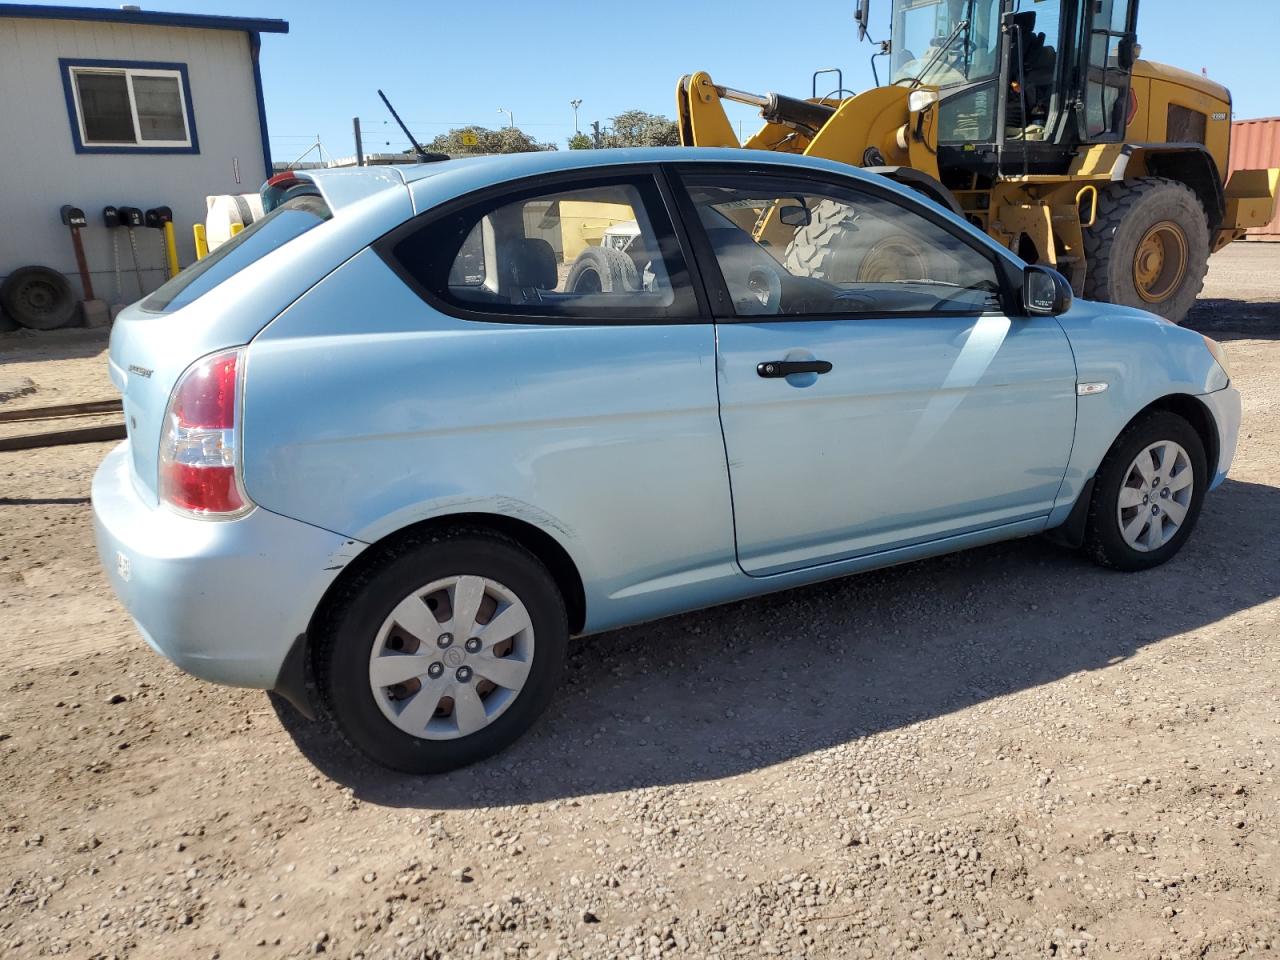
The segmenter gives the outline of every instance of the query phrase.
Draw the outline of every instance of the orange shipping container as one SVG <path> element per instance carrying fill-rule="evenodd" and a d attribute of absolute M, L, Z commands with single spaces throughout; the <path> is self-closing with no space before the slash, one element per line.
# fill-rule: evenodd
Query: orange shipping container
<path fill-rule="evenodd" d="M 1231 173 L 1241 169 L 1263 169 L 1280 167 L 1280 117 L 1233 121 L 1229 164 Z M 1246 239 L 1280 242 L 1280 208 L 1276 216 L 1267 226 L 1249 229 Z"/>

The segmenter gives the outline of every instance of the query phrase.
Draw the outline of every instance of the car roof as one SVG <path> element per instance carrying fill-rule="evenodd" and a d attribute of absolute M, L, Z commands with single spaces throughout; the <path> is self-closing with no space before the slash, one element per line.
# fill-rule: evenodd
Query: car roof
<path fill-rule="evenodd" d="M 543 151 L 456 159 L 420 164 L 300 171 L 299 177 L 314 180 L 330 205 L 350 203 L 397 183 L 410 187 L 417 213 L 447 198 L 511 181 L 566 171 L 607 168 L 613 166 L 666 163 L 735 164 L 820 171 L 874 183 L 880 188 L 937 208 L 985 246 L 1009 258 L 1012 254 L 973 225 L 909 187 L 845 163 L 820 158 L 755 149 L 695 147 L 648 147 L 592 150 Z"/>
<path fill-rule="evenodd" d="M 459 159 L 430 164 L 419 164 L 402 168 L 407 183 L 445 170 L 454 165 L 475 164 L 493 165 L 496 180 L 585 168 L 648 163 L 723 162 L 780 163 L 812 168 L 826 168 L 848 173 L 852 168 L 847 165 L 797 155 L 738 148 L 674 147 L 647 147 L 598 150 L 544 151 Z"/>
<path fill-rule="evenodd" d="M 827 170 L 848 175 L 863 175 L 849 165 L 827 160 L 790 154 L 737 148 L 677 147 L 647 147 L 599 150 L 544 151 L 462 158 L 426 163 L 356 168 L 322 169 L 299 171 L 299 175 L 323 186 L 334 185 L 333 181 L 346 181 L 345 187 L 360 192 L 352 180 L 364 180 L 366 192 L 384 188 L 391 182 L 410 184 L 429 178 L 467 170 L 473 174 L 485 173 L 493 182 L 579 169 L 649 163 L 725 162 L 775 165 Z"/>

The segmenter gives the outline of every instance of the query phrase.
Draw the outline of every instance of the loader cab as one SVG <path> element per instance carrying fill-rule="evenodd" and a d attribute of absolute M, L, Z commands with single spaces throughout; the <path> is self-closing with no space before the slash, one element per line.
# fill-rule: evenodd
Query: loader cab
<path fill-rule="evenodd" d="M 939 88 L 936 118 L 940 167 L 985 173 L 998 168 L 1010 173 L 1064 174 L 1079 144 L 1122 140 L 1131 111 L 1130 76 L 1136 53 L 1137 0 L 894 0 L 892 13 L 891 82 Z"/>

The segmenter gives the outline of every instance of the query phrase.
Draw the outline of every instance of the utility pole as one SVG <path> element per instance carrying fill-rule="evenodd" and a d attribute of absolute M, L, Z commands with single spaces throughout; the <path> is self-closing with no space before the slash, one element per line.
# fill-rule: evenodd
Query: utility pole
<path fill-rule="evenodd" d="M 579 108 L 583 102 L 582 99 L 573 99 L 569 102 L 573 110 L 574 117 L 575 137 L 580 133 L 579 127 L 578 114 Z"/>
<path fill-rule="evenodd" d="M 358 166 L 364 166 L 364 161 L 361 126 L 359 117 L 353 117 L 353 126 L 356 160 Z"/>
<path fill-rule="evenodd" d="M 603 138 L 601 132 L 599 121 L 592 121 L 592 132 L 593 144 L 596 149 L 601 149 L 603 146 Z"/>
<path fill-rule="evenodd" d="M 509 119 L 509 127 L 514 129 L 514 119 L 513 112 L 504 108 L 499 107 L 497 111 L 498 113 L 507 115 Z"/>

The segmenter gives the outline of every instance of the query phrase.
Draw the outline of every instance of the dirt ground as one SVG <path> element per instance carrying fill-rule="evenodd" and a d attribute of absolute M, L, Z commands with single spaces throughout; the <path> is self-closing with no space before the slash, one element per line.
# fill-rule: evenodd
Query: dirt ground
<path fill-rule="evenodd" d="M 1038 539 L 1000 545 L 603 635 L 575 644 L 565 686 L 539 728 L 502 756 L 451 776 L 414 780 L 370 768 L 265 693 L 214 687 L 187 677 L 145 647 L 100 575 L 92 544 L 88 485 L 105 444 L 0 456 L 0 957 L 416 957 L 653 958 L 670 955 L 742 957 L 1268 957 L 1280 952 L 1280 674 L 1280 246 L 1238 245 L 1216 258 L 1205 296 L 1189 323 L 1224 342 L 1246 415 L 1232 479 L 1209 500 L 1195 537 L 1175 562 L 1144 576 L 1107 573 Z M 100 333 L 0 336 L 0 377 L 29 377 L 39 388 L 5 407 L 111 396 Z"/>

